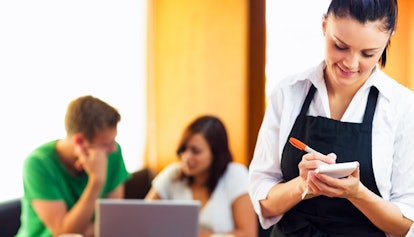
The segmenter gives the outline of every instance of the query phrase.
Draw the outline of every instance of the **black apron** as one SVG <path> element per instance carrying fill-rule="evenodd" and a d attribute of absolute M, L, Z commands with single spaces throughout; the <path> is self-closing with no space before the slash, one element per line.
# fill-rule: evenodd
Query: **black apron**
<path fill-rule="evenodd" d="M 376 87 L 371 87 L 362 123 L 355 123 L 343 122 L 323 117 L 306 116 L 316 88 L 312 85 L 289 136 L 297 138 L 314 149 L 324 154 L 334 152 L 337 156 L 336 163 L 358 160 L 360 164 L 360 180 L 368 189 L 380 196 L 374 177 L 372 165 L 372 123 L 377 101 L 378 91 Z M 347 200 L 343 198 L 331 198 L 324 196 L 320 196 L 303 200 L 286 213 L 274 227 L 271 236 L 284 237 L 385 237 L 384 233 L 376 227 L 355 207 Z M 287 141 L 283 149 L 281 167 L 284 179 L 288 181 L 299 176 L 298 165 L 305 152 L 294 147 Z"/>

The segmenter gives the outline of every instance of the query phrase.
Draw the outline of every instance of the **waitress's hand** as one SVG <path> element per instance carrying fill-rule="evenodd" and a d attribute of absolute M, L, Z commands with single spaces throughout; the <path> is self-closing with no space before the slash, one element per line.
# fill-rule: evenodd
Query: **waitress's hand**
<path fill-rule="evenodd" d="M 336 154 L 332 153 L 328 154 L 329 155 L 324 155 L 318 152 L 311 152 L 313 153 L 308 153 L 303 156 L 301 162 L 298 164 L 299 172 L 300 177 L 306 182 L 308 181 L 309 177 L 309 173 L 312 172 L 320 166 L 318 165 L 335 164 L 336 158 Z"/>
<path fill-rule="evenodd" d="M 347 177 L 343 178 L 334 178 L 324 174 L 312 172 L 309 172 L 309 176 L 307 184 L 310 191 L 315 194 L 328 196 L 329 197 L 333 197 L 348 198 L 357 196 L 362 185 L 360 181 L 360 173 L 359 166 L 356 170 Z"/>
<path fill-rule="evenodd" d="M 301 161 L 298 166 L 299 170 L 299 174 L 302 180 L 303 184 L 305 188 L 304 192 L 302 195 L 302 199 L 306 199 L 315 197 L 319 195 L 320 194 L 313 193 L 312 189 L 309 189 L 308 184 L 310 176 L 310 174 L 314 173 L 314 170 L 318 168 L 320 166 L 318 165 L 334 164 L 336 160 L 336 154 L 332 153 L 328 154 L 329 155 L 324 155 L 318 152 L 314 152 L 312 153 L 308 153 L 303 156 Z"/>

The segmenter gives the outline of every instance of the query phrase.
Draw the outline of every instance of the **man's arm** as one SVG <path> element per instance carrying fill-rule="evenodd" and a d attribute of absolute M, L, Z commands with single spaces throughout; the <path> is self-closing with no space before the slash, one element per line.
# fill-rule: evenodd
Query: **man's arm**
<path fill-rule="evenodd" d="M 123 199 L 124 197 L 124 188 L 125 190 L 124 184 L 120 184 L 118 187 L 111 192 L 106 195 L 106 198 L 113 199 Z"/>
<path fill-rule="evenodd" d="M 107 160 L 105 150 L 101 148 L 96 148 L 92 147 L 88 148 L 84 148 L 76 145 L 75 150 L 78 156 L 78 161 L 88 176 L 88 182 L 83 192 L 73 207 L 69 210 L 64 201 L 62 200 L 53 200 L 55 201 L 34 199 L 32 202 L 33 207 L 39 217 L 52 233 L 53 236 L 65 233 L 81 233 L 87 236 L 86 230 L 90 228 L 91 222 L 94 212 L 95 202 L 99 197 L 106 180 Z"/>
<path fill-rule="evenodd" d="M 91 223 L 91 221 L 94 211 L 95 200 L 98 198 L 103 186 L 103 182 L 99 180 L 90 179 L 83 193 L 75 205 L 69 210 L 68 210 L 64 201 L 59 200 L 55 201 L 43 200 L 33 200 L 32 203 L 34 209 L 40 218 L 52 233 L 55 236 L 64 233 L 81 233 L 86 235 L 85 231 Z"/>

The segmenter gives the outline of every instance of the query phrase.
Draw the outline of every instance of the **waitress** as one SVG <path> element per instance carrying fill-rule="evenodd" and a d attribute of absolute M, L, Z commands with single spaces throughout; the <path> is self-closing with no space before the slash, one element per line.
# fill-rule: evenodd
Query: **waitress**
<path fill-rule="evenodd" d="M 275 87 L 269 97 L 267 110 L 259 133 L 254 156 L 249 169 L 250 182 L 249 191 L 254 207 L 263 228 L 273 227 L 272 236 L 300 237 L 317 236 L 343 237 L 347 236 L 366 237 L 405 236 L 413 223 L 414 217 L 414 176 L 409 173 L 414 167 L 414 139 L 410 139 L 414 131 L 414 93 L 402 86 L 382 72 L 378 64 L 385 67 L 387 47 L 394 32 L 397 15 L 397 0 L 332 0 L 322 23 L 322 28 L 325 41 L 325 58 L 322 63 L 304 72 L 284 79 Z M 358 161 L 360 167 L 347 177 L 339 179 L 313 172 L 320 165 L 347 162 Z M 306 154 L 286 141 L 291 137 L 297 138 L 317 151 Z"/>

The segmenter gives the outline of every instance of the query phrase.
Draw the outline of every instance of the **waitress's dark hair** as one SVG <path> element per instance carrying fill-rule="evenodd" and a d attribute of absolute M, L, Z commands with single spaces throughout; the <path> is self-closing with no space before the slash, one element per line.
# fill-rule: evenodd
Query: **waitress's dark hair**
<path fill-rule="evenodd" d="M 231 152 L 229 148 L 228 139 L 227 133 L 224 125 L 219 118 L 212 116 L 207 115 L 196 118 L 192 123 L 190 123 L 184 132 L 178 147 L 177 152 L 179 156 L 186 150 L 188 141 L 193 135 L 198 134 L 202 135 L 206 140 L 209 145 L 212 155 L 212 163 L 210 167 L 209 174 L 210 174 L 206 185 L 207 185 L 210 194 L 213 192 L 220 178 L 224 173 L 229 163 L 233 160 Z M 193 178 L 182 174 L 182 178 L 187 180 L 190 184 L 193 182 Z"/>
<path fill-rule="evenodd" d="M 356 20 L 362 24 L 364 24 L 370 21 L 374 21 L 381 20 L 383 23 L 383 30 L 389 32 L 390 34 L 395 31 L 396 26 L 398 11 L 397 0 L 332 0 L 328 8 L 327 15 L 332 14 L 337 17 L 344 17 L 349 16 Z M 384 67 L 386 63 L 386 52 L 390 43 L 389 41 L 380 58 L 381 66 Z"/>

